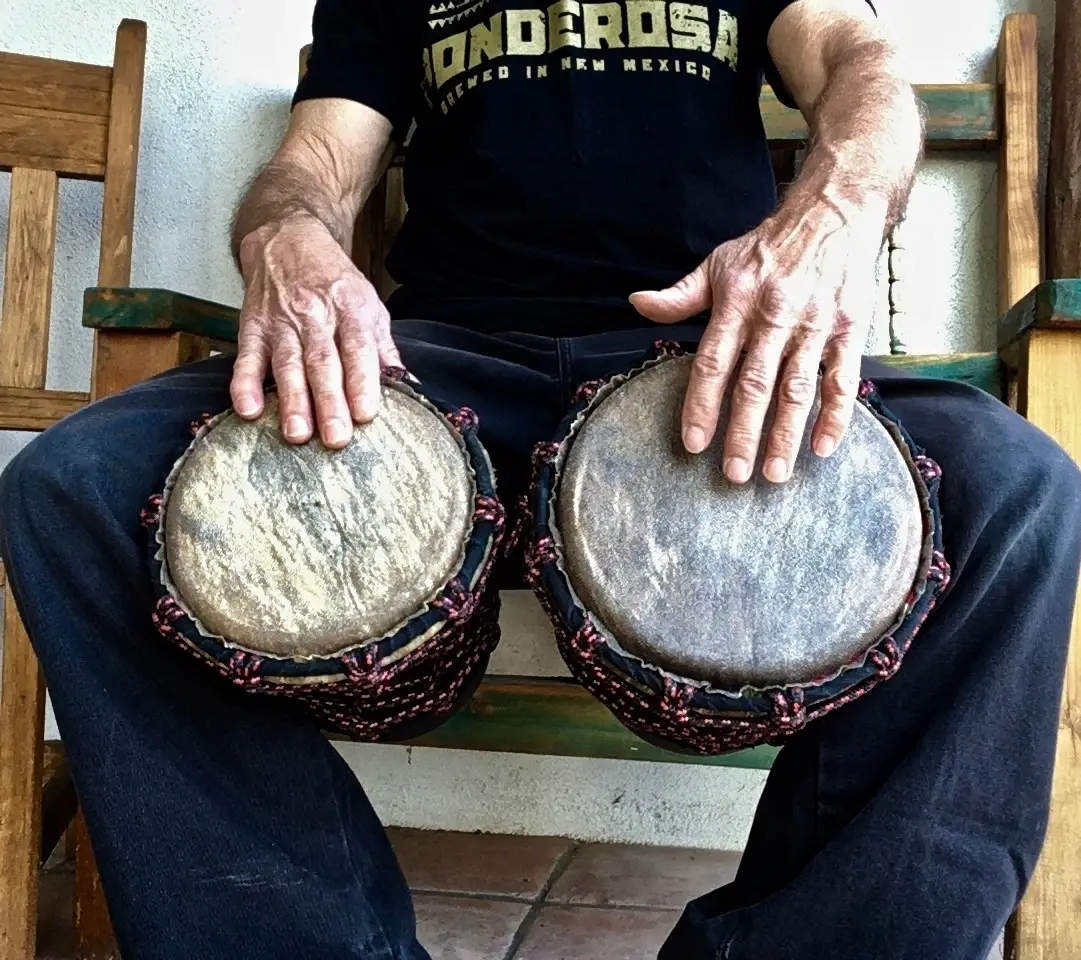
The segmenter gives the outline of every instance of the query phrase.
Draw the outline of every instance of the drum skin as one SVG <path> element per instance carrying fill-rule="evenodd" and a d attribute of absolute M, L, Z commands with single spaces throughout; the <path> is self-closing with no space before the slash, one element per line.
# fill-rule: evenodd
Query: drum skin
<path fill-rule="evenodd" d="M 713 444 L 700 456 L 687 455 L 680 440 L 680 418 L 692 360 L 688 356 L 650 368 L 604 399 L 581 426 L 561 468 L 554 526 L 572 587 L 613 641 L 633 655 L 681 675 L 727 689 L 811 681 L 834 672 L 885 634 L 898 621 L 918 572 L 924 536 L 921 506 L 911 471 L 892 435 L 868 408 L 857 404 L 846 438 L 833 458 L 817 458 L 805 437 L 789 483 L 777 485 L 762 479 L 760 469 L 746 486 L 728 483 L 720 467 L 729 406 L 726 402 Z"/>
<path fill-rule="evenodd" d="M 253 425 L 232 413 L 217 422 L 204 443 L 195 446 L 178 474 L 169 501 L 165 530 L 168 571 L 176 590 L 203 626 L 243 650 L 286 657 L 327 656 L 392 630 L 436 596 L 461 565 L 472 519 L 475 489 L 460 440 L 420 402 L 397 389 L 385 388 L 381 416 L 358 428 L 345 450 L 330 452 L 317 442 L 295 447 L 280 436 L 277 396 L 270 396 L 263 416 Z"/>

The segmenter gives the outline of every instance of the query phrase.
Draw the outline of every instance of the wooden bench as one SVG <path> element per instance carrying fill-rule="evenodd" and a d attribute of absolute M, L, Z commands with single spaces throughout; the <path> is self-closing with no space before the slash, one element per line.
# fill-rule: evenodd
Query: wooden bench
<path fill-rule="evenodd" d="M 1036 17 L 1016 14 L 1005 20 L 999 52 L 999 83 L 920 87 L 929 112 L 929 149 L 998 151 L 1000 191 L 998 243 L 1002 350 L 996 353 L 932 356 L 890 356 L 887 361 L 915 373 L 969 382 L 1014 405 L 1081 460 L 1081 280 L 1040 285 L 1040 252 L 1037 199 Z M 549 678 L 488 676 L 466 710 L 415 745 L 422 746 L 768 768 L 775 751 L 763 748 L 710 759 L 692 758 L 652 748 L 628 732 L 573 681 Z M 96 330 L 95 396 L 104 395 L 214 349 L 229 349 L 236 336 L 238 310 L 164 290 L 123 288 L 110 283 L 86 292 L 84 324 Z M 1075 897 L 1081 873 L 1071 859 L 1056 854 L 1040 873 L 1019 913 L 1012 955 L 1019 960 L 1075 960 L 1081 956 L 1081 909 Z M 362 213 L 354 238 L 353 258 L 385 294 L 391 285 L 382 263 L 404 214 L 399 158 Z M 781 177 L 808 134 L 801 115 L 782 106 L 767 91 L 761 105 Z M 41 429 L 81 404 L 86 398 L 51 396 L 39 391 L 21 395 L 21 415 L 0 424 L 10 428 Z M 1081 834 L 1081 805 L 1058 803 L 1053 813 L 1049 848 L 1059 849 Z M 1060 752 L 1057 798 L 1076 796 L 1081 779 L 1076 755 L 1071 759 L 1067 731 Z M 108 943 L 83 940 L 82 957 L 111 956 Z M 1075 626 L 1070 671 L 1075 678 L 1081 670 L 1081 634 Z M 29 960 L 30 954 L 0 951 L 0 960 Z"/>

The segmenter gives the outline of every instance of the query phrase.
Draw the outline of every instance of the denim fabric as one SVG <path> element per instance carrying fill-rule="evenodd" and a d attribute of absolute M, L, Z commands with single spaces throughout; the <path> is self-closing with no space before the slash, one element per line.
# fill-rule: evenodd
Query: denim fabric
<path fill-rule="evenodd" d="M 129 960 L 418 960 L 428 955 L 417 942 L 411 900 L 383 829 L 351 771 L 311 722 L 288 703 L 249 696 L 160 639 L 149 624 L 153 598 L 138 513 L 172 461 L 176 437 L 201 413 L 227 407 L 230 360 L 219 357 L 165 374 L 75 414 L 32 442 L 0 477 L 0 547 L 18 604 L 44 668 L 88 822 L 123 955 Z M 894 679 L 800 734 L 783 750 L 769 780 L 736 882 L 691 904 L 662 952 L 664 960 L 807 957 L 982 960 L 1031 874 L 1045 828 L 1060 693 L 1081 540 L 1081 482 L 1076 468 L 1048 439 L 1000 404 L 964 385 L 889 376 L 870 368 L 890 408 L 946 471 L 940 499 L 954 581 Z M 657 333 L 639 330 L 559 340 L 524 334 L 485 335 L 424 322 L 397 322 L 395 332 L 408 368 L 449 401 L 476 409 L 505 503 L 512 504 L 528 479 L 531 446 L 553 435 L 577 383 L 632 366 Z"/>

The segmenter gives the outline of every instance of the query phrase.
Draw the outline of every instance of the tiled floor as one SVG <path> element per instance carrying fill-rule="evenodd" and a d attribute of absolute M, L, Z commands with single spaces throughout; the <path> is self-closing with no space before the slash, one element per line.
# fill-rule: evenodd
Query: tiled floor
<path fill-rule="evenodd" d="M 415 897 L 420 939 L 435 960 L 653 960 L 686 901 L 729 880 L 735 873 L 739 854 L 683 849 L 582 844 L 557 838 L 509 837 L 393 829 L 391 839 Z M 68 960 L 71 956 L 71 868 L 62 865 L 43 876 L 39 960 Z M 1000 948 L 988 960 L 1002 960 Z"/>

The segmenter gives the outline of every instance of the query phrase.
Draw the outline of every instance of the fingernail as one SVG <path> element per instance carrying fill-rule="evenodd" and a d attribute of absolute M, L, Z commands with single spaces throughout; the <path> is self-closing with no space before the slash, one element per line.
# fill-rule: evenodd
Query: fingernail
<path fill-rule="evenodd" d="M 768 460 L 763 469 L 764 476 L 770 481 L 774 483 L 783 483 L 789 479 L 789 469 L 787 463 L 782 458 L 774 457 Z"/>
<path fill-rule="evenodd" d="M 284 429 L 284 432 L 287 439 L 299 439 L 305 436 L 307 431 L 306 424 L 303 418 L 298 415 L 293 415 L 287 418 Z"/>
<path fill-rule="evenodd" d="M 751 473 L 751 468 L 747 461 L 741 458 L 733 457 L 726 460 L 724 465 L 725 475 L 731 482 L 741 484 L 746 482 L 750 479 Z"/>
<path fill-rule="evenodd" d="M 815 442 L 814 447 L 815 453 L 819 456 L 825 458 L 830 456 L 835 452 L 837 445 L 833 437 L 827 435 L 819 437 Z"/>
<path fill-rule="evenodd" d="M 685 447 L 690 453 L 695 454 L 700 453 L 707 445 L 705 432 L 701 428 L 695 427 L 690 427 L 685 429 L 683 438 Z"/>
<path fill-rule="evenodd" d="M 340 419 L 332 418 L 325 424 L 325 439 L 328 444 L 333 445 L 338 445 L 343 444 L 349 439 L 349 432 L 346 426 Z"/>
<path fill-rule="evenodd" d="M 245 417 L 254 416 L 258 411 L 259 407 L 257 402 L 253 398 L 247 397 L 239 400 L 235 405 L 235 409 L 240 416 Z"/>

